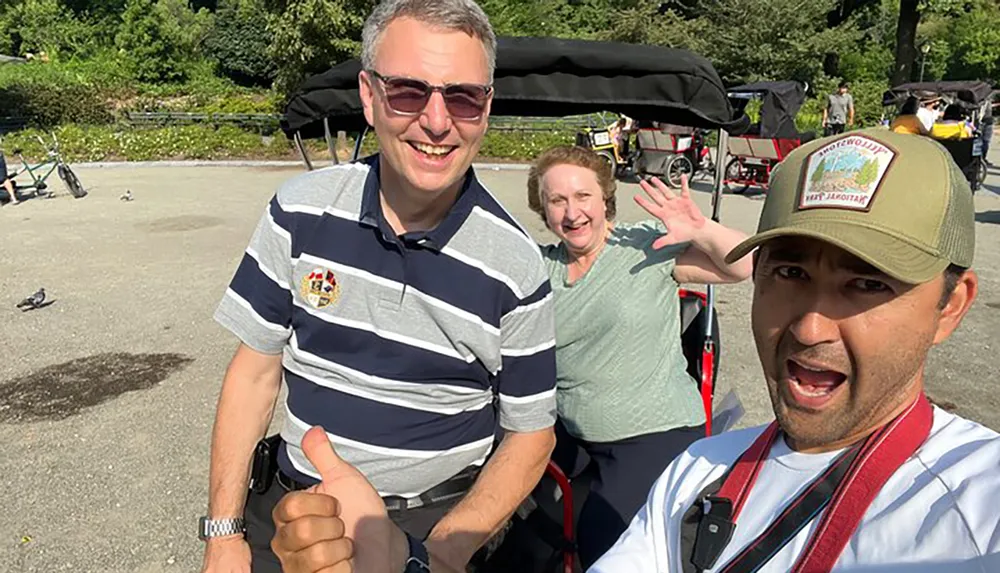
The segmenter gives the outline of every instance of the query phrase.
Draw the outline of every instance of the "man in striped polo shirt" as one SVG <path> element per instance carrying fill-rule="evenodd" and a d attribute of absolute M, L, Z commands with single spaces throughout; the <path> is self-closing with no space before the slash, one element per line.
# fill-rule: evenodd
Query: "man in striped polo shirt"
<path fill-rule="evenodd" d="M 212 442 L 209 515 L 201 521 L 202 537 L 207 539 L 204 571 L 280 571 L 269 544 L 275 531 L 271 511 L 286 493 L 316 484 L 320 475 L 301 452 L 301 438 L 311 426 L 322 426 L 341 454 L 364 473 L 383 498 L 395 522 L 459 569 L 498 531 L 540 478 L 554 443 L 555 397 L 554 322 L 548 277 L 535 242 L 478 181 L 471 167 L 487 125 L 496 41 L 484 12 L 471 0 L 383 0 L 364 25 L 360 92 L 368 122 L 374 127 L 382 152 L 361 162 L 309 172 L 284 184 L 268 204 L 215 317 L 242 341 L 223 381 Z M 271 455 L 251 455 L 268 426 L 283 378 L 287 387 L 282 430 Z"/>

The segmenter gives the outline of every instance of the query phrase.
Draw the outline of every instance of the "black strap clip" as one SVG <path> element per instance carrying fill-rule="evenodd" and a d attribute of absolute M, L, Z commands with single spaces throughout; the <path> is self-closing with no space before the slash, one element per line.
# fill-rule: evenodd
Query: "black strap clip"
<path fill-rule="evenodd" d="M 727 499 L 707 495 L 702 501 L 703 509 L 697 530 L 691 560 L 692 564 L 702 571 L 706 571 L 712 569 L 731 539 L 736 525 L 732 520 L 733 502 Z"/>

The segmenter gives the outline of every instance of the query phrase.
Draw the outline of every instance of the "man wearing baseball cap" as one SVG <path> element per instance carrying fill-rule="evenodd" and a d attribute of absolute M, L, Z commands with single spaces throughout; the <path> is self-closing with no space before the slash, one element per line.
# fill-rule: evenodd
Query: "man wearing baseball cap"
<path fill-rule="evenodd" d="M 931 405 L 923 392 L 927 353 L 956 330 L 977 294 L 978 279 L 971 269 L 975 241 L 973 196 L 963 176 L 942 146 L 927 138 L 876 129 L 817 140 L 798 148 L 774 171 L 757 234 L 732 250 L 730 261 L 755 251 L 752 329 L 777 421 L 765 426 L 726 433 L 697 442 L 668 466 L 619 542 L 590 569 L 591 573 L 802 572 L 1000 572 L 1000 434 Z M 404 537 L 386 521 L 373 490 L 355 469 L 339 459 L 317 428 L 302 445 L 324 477 L 320 487 L 301 496 L 327 495 L 329 509 L 323 525 L 295 499 L 275 516 L 279 532 L 273 544 L 288 572 L 317 570 L 354 557 L 355 571 L 401 571 L 408 554 Z M 432 572 L 448 571 L 430 555 Z"/>
<path fill-rule="evenodd" d="M 756 248 L 752 329 L 777 421 L 766 426 L 728 433 L 698 442 L 667 468 L 622 539 L 591 570 L 597 572 L 795 571 L 964 572 L 1000 571 L 1000 434 L 930 405 L 923 391 L 928 352 L 955 331 L 975 298 L 978 281 L 972 267 L 975 239 L 973 193 L 945 149 L 929 138 L 875 130 L 812 141 L 796 150 L 774 171 L 756 235 L 736 247 L 727 257 L 734 261 Z"/>

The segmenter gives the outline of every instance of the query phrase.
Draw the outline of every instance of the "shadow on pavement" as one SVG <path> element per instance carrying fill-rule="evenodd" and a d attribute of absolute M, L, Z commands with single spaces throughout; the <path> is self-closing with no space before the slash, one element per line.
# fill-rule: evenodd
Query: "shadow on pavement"
<path fill-rule="evenodd" d="M 169 353 L 155 354 L 104 353 L 49 366 L 0 384 L 0 423 L 32 422 L 42 420 L 61 420 L 80 413 L 83 409 L 98 405 L 127 392 L 152 388 L 194 360 L 182 355 Z"/>
<path fill-rule="evenodd" d="M 1000 211 L 996 210 L 992 210 L 975 214 L 975 218 L 976 222 L 998 224 L 1000 224 Z"/>

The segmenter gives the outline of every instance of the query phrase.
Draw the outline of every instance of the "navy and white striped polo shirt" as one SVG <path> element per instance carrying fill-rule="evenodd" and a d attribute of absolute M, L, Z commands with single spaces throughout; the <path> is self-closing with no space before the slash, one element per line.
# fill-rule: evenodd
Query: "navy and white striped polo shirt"
<path fill-rule="evenodd" d="M 265 353 L 283 353 L 287 419 L 281 433 L 288 446 L 279 453 L 279 466 L 294 478 L 310 483 L 319 477 L 298 446 L 306 429 L 322 424 L 340 455 L 364 473 L 382 495 L 416 496 L 472 465 L 481 465 L 491 451 L 498 425 L 507 431 L 526 432 L 551 427 L 555 420 L 554 318 L 551 288 L 537 245 L 470 172 L 452 210 L 434 231 L 396 236 L 385 221 L 379 202 L 378 155 L 361 162 L 331 167 L 296 176 L 280 188 L 264 213 L 214 318 L 252 348 Z"/>

